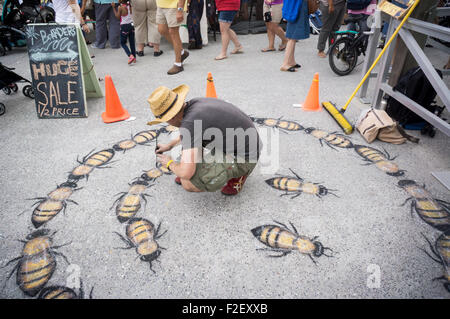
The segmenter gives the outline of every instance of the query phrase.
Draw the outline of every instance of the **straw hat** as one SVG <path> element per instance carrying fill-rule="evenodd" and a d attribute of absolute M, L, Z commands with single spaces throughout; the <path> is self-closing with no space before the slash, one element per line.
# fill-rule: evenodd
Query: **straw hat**
<path fill-rule="evenodd" d="M 155 120 L 151 121 L 146 124 L 151 125 L 157 124 L 171 120 L 181 109 L 185 101 L 186 96 L 189 90 L 189 86 L 185 85 L 181 85 L 171 90 L 166 87 L 162 86 L 157 88 L 151 95 L 147 100 L 150 105 L 150 108 L 153 113 L 155 117 Z"/>

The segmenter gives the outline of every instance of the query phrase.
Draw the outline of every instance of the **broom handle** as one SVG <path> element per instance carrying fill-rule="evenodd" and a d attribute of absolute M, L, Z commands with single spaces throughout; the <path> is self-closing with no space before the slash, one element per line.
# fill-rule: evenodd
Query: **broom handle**
<path fill-rule="evenodd" d="M 346 109 L 361 87 L 367 79 L 369 76 L 371 72 L 383 55 L 387 49 L 409 17 L 412 13 L 416 6 L 419 4 L 420 0 L 416 0 L 413 5 L 410 9 L 407 14 L 403 19 L 402 21 L 384 47 L 365 75 L 346 103 L 342 108 L 340 111 L 343 113 Z"/>

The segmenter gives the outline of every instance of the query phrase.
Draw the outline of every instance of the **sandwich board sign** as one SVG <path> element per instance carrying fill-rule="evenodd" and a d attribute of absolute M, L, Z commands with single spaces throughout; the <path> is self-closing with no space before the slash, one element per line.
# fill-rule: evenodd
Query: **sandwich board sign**
<path fill-rule="evenodd" d="M 37 114 L 39 118 L 79 118 L 88 116 L 88 110 L 85 97 L 102 97 L 103 95 L 85 42 L 79 24 L 63 24 L 49 23 L 47 24 L 28 24 L 26 30 L 26 34 L 33 89 L 34 91 Z"/>

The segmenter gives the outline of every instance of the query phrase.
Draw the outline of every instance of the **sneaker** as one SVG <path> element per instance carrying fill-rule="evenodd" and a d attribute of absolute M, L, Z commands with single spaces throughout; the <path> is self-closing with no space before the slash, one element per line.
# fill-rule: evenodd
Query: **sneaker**
<path fill-rule="evenodd" d="M 236 195 L 241 191 L 244 184 L 248 176 L 249 175 L 245 175 L 240 177 L 230 179 L 225 186 L 221 189 L 222 194 L 227 195 Z"/>
<path fill-rule="evenodd" d="M 179 185 L 181 185 L 181 178 L 180 177 L 176 177 L 175 179 L 175 183 Z"/>
<path fill-rule="evenodd" d="M 105 47 L 98 47 L 96 43 L 92 43 L 94 44 L 91 44 L 91 48 L 96 49 L 105 49 Z"/>
<path fill-rule="evenodd" d="M 184 51 L 184 52 L 181 56 L 181 62 L 183 62 L 189 55 L 189 51 L 185 50 Z"/>
<path fill-rule="evenodd" d="M 135 58 L 132 54 L 129 56 L 128 63 L 129 64 L 130 64 L 134 62 L 135 62 L 136 59 Z"/>
<path fill-rule="evenodd" d="M 168 70 L 167 74 L 172 75 L 176 74 L 180 72 L 184 71 L 184 70 L 183 66 L 179 67 L 180 66 L 173 65 L 171 69 Z"/>

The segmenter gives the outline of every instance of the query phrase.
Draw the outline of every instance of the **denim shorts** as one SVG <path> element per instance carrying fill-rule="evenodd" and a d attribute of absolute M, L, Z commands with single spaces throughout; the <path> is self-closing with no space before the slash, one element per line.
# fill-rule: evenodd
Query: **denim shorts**
<path fill-rule="evenodd" d="M 218 21 L 221 22 L 232 23 L 234 18 L 237 13 L 237 11 L 219 11 Z"/>

